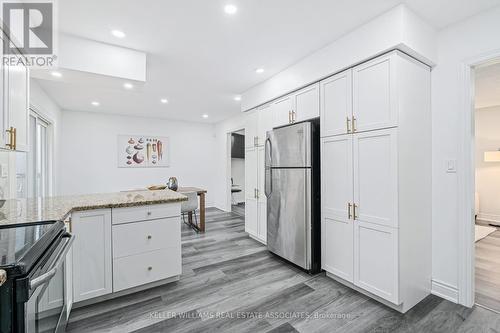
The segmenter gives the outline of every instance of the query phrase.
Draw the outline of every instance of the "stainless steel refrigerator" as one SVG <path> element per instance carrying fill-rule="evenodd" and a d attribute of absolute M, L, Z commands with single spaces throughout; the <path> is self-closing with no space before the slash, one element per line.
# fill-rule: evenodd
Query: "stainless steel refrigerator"
<path fill-rule="evenodd" d="M 265 192 L 267 199 L 267 244 L 269 251 L 312 273 L 320 271 L 320 173 L 319 120 L 314 120 L 281 127 L 268 132 L 265 147 Z"/>

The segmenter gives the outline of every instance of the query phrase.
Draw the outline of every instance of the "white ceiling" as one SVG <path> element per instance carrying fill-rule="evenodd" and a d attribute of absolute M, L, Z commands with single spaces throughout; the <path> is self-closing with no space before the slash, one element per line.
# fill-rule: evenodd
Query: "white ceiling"
<path fill-rule="evenodd" d="M 495 106 L 500 106 L 500 63 L 494 63 L 489 65 L 480 67 L 476 69 L 475 74 L 475 108 L 485 108 Z"/>
<path fill-rule="evenodd" d="M 400 3 L 405 3 L 435 27 L 440 28 L 489 8 L 500 4 L 500 0 L 306 0 L 150 0 L 146 1 L 128 0 L 60 0 L 59 5 L 59 26 L 61 31 L 94 40 L 148 52 L 148 67 L 147 82 L 134 91 L 127 91 L 118 83 L 113 87 L 108 79 L 78 77 L 55 79 L 49 76 L 39 80 L 40 86 L 64 109 L 159 117 L 196 121 L 217 122 L 240 112 L 240 103 L 233 100 L 234 96 L 263 81 L 311 53 L 333 41 L 351 30 Z M 238 12 L 232 16 L 225 15 L 223 8 L 228 2 L 238 6 Z M 118 39 L 110 34 L 111 29 L 119 29 L 126 33 L 126 38 Z M 266 68 L 263 74 L 254 73 L 257 67 Z M 90 105 L 95 99 L 102 104 L 97 108 Z M 165 105 L 158 100 L 165 96 L 170 102 Z M 210 118 L 202 119 L 201 114 L 208 114 Z"/>

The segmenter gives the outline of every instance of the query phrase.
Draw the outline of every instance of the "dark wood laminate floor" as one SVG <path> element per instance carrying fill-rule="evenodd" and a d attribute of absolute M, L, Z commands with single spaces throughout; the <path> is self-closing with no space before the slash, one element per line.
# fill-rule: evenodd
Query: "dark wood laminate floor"
<path fill-rule="evenodd" d="M 113 300 L 74 310 L 71 315 L 67 331 L 75 332 L 311 332 L 500 332 L 500 315 L 479 307 L 468 309 L 431 295 L 406 314 L 401 314 L 320 274 L 316 276 L 310 276 L 269 254 L 264 246 L 249 238 L 244 231 L 244 221 L 241 215 L 209 209 L 207 213 L 207 234 L 197 234 L 184 225 L 182 234 L 183 250 L 183 274 L 180 281 Z"/>
<path fill-rule="evenodd" d="M 475 273 L 476 303 L 499 312 L 500 312 L 500 232 L 498 230 L 475 243 L 476 250 Z"/>

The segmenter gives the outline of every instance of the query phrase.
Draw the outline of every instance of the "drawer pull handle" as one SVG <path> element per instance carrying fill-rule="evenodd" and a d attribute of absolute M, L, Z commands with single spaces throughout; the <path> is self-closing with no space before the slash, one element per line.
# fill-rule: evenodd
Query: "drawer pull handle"
<path fill-rule="evenodd" d="M 149 235 L 148 234 L 147 239 L 152 239 L 152 237 L 153 236 Z"/>
<path fill-rule="evenodd" d="M 148 268 L 148 271 L 151 271 L 152 269 L 152 267 L 150 265 Z"/>

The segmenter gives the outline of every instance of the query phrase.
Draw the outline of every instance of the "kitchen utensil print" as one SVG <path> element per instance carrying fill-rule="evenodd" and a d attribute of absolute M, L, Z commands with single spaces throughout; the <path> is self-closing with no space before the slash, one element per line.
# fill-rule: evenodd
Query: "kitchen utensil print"
<path fill-rule="evenodd" d="M 119 163 L 119 167 L 167 167 L 169 160 L 168 152 L 167 152 L 169 141 L 169 137 L 127 136 L 118 136 L 118 143 L 120 148 L 118 153 Z"/>

